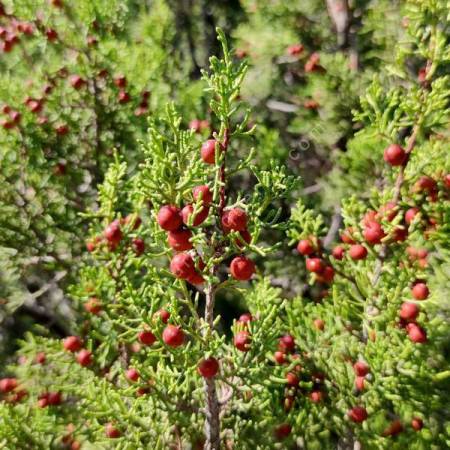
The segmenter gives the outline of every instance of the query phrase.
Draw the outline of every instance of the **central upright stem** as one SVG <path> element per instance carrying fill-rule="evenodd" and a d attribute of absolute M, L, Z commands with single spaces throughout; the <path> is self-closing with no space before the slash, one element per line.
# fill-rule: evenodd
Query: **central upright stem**
<path fill-rule="evenodd" d="M 206 416 L 205 429 L 206 441 L 204 447 L 205 450 L 220 450 L 220 407 L 217 395 L 216 383 L 214 378 L 204 378 L 204 385 L 206 400 Z M 203 334 L 207 335 L 213 331 L 214 323 L 215 286 L 209 282 L 205 292 L 206 297 L 205 314 L 204 318 L 208 326 Z M 226 203 L 225 175 L 226 171 L 225 155 L 224 153 L 222 163 L 219 169 L 219 180 L 220 184 L 219 193 L 218 218 L 220 223 Z M 221 151 L 226 152 L 229 142 L 229 128 L 225 127 L 223 133 L 223 138 L 221 144 Z M 214 252 L 220 255 L 221 249 L 216 247 Z M 215 268 L 211 270 L 214 272 Z"/>
<path fill-rule="evenodd" d="M 206 398 L 206 403 L 205 407 L 206 411 L 205 431 L 206 439 L 204 450 L 220 450 L 220 420 L 219 416 L 220 410 L 215 381 L 214 378 L 204 378 L 204 386 Z M 205 334 L 209 333 L 213 329 L 214 315 L 214 310 L 215 294 L 213 286 L 209 284 L 206 291 L 205 320 L 210 328 L 206 330 Z"/>

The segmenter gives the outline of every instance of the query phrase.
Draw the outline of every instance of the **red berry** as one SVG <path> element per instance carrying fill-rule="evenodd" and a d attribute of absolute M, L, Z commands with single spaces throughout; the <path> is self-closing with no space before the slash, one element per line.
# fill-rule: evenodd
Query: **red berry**
<path fill-rule="evenodd" d="M 66 135 L 69 131 L 69 129 L 67 125 L 58 125 L 55 130 L 57 134 L 61 136 Z"/>
<path fill-rule="evenodd" d="M 323 320 L 321 319 L 315 319 L 314 322 L 313 322 L 316 329 L 321 331 L 325 328 L 325 324 Z"/>
<path fill-rule="evenodd" d="M 333 257 L 338 260 L 342 260 L 344 256 L 345 251 L 343 247 L 338 245 L 338 246 L 335 247 L 332 252 Z"/>
<path fill-rule="evenodd" d="M 150 388 L 140 386 L 142 387 L 138 387 L 138 389 L 136 391 L 136 395 L 137 397 L 141 397 L 149 393 L 150 392 Z"/>
<path fill-rule="evenodd" d="M 450 173 L 448 174 L 446 174 L 443 179 L 444 179 L 444 184 L 447 189 L 450 189 Z"/>
<path fill-rule="evenodd" d="M 320 60 L 320 56 L 317 52 L 313 52 L 310 56 L 305 64 L 304 69 L 306 73 L 310 73 L 315 71 L 318 69 L 318 65 Z"/>
<path fill-rule="evenodd" d="M 287 53 L 291 56 L 297 56 L 301 54 L 303 52 L 304 48 L 302 44 L 293 44 L 287 48 Z"/>
<path fill-rule="evenodd" d="M 40 116 L 42 117 L 38 117 L 37 122 L 40 125 L 46 125 L 48 122 L 48 118 L 44 116 Z"/>
<path fill-rule="evenodd" d="M 368 254 L 367 249 L 363 246 L 359 244 L 355 244 L 350 247 L 349 252 L 350 257 L 354 260 L 361 260 L 365 258 L 366 258 L 367 254 Z"/>
<path fill-rule="evenodd" d="M 248 323 L 252 321 L 253 319 L 251 313 L 244 313 L 239 317 L 238 322 L 244 323 Z"/>
<path fill-rule="evenodd" d="M 403 431 L 403 426 L 400 420 L 396 420 L 392 421 L 390 425 L 383 431 L 382 436 L 394 436 L 398 434 Z"/>
<path fill-rule="evenodd" d="M 368 365 L 368 364 L 363 361 L 357 361 L 353 366 L 354 371 L 357 376 L 365 376 L 369 373 L 370 369 Z"/>
<path fill-rule="evenodd" d="M 170 316 L 170 314 L 167 310 L 163 309 L 161 309 L 155 313 L 154 318 L 158 318 L 165 324 L 167 324 L 169 320 Z"/>
<path fill-rule="evenodd" d="M 405 241 L 408 235 L 408 230 L 401 226 L 397 226 L 393 231 L 391 236 L 394 241 L 397 242 L 401 242 Z"/>
<path fill-rule="evenodd" d="M 239 350 L 243 352 L 245 352 L 249 351 L 250 347 L 250 335 L 247 331 L 243 330 L 245 331 L 238 331 L 234 337 L 234 346 Z"/>
<path fill-rule="evenodd" d="M 411 291 L 413 297 L 417 300 L 425 300 L 429 295 L 429 290 L 427 286 L 424 282 L 419 282 L 415 283 Z"/>
<path fill-rule="evenodd" d="M 204 222 L 208 216 L 209 212 L 209 207 L 203 206 L 195 216 L 191 226 L 197 226 Z M 194 214 L 194 205 L 190 204 L 184 207 L 181 211 L 182 220 L 185 225 L 189 225 L 191 216 Z"/>
<path fill-rule="evenodd" d="M 428 255 L 428 251 L 425 249 L 417 249 L 417 257 L 421 259 L 423 259 L 427 257 Z"/>
<path fill-rule="evenodd" d="M 46 360 L 46 356 L 45 352 L 40 352 L 36 354 L 35 360 L 37 364 L 44 364 Z"/>
<path fill-rule="evenodd" d="M 308 256 L 314 253 L 314 247 L 312 243 L 309 239 L 302 239 L 304 240 L 300 240 L 297 246 L 297 251 L 301 254 L 305 256 Z"/>
<path fill-rule="evenodd" d="M 11 119 L 14 123 L 19 123 L 22 117 L 20 112 L 16 111 L 11 111 L 9 114 L 9 115 Z"/>
<path fill-rule="evenodd" d="M 384 160 L 392 166 L 400 166 L 404 164 L 406 160 L 407 155 L 404 149 L 400 145 L 396 144 L 391 144 L 385 149 L 384 154 Z"/>
<path fill-rule="evenodd" d="M 71 85 L 73 88 L 78 90 L 79 89 L 83 86 L 85 82 L 84 81 L 79 75 L 72 75 L 69 80 Z"/>
<path fill-rule="evenodd" d="M 372 222 L 377 221 L 378 214 L 377 212 L 373 210 L 369 210 L 369 211 L 365 213 L 361 222 L 362 222 L 363 227 L 368 225 Z"/>
<path fill-rule="evenodd" d="M 100 313 L 102 309 L 102 305 L 99 299 L 95 297 L 91 297 L 84 305 L 84 309 L 88 312 L 92 314 L 96 315 Z"/>
<path fill-rule="evenodd" d="M 315 273 L 319 273 L 323 271 L 325 267 L 323 260 L 319 258 L 310 258 L 306 259 L 306 269 L 311 272 Z"/>
<path fill-rule="evenodd" d="M 365 377 L 363 376 L 357 376 L 355 379 L 355 386 L 358 391 L 363 391 L 365 387 Z"/>
<path fill-rule="evenodd" d="M 46 31 L 46 35 L 47 39 L 51 42 L 55 41 L 58 37 L 58 36 L 57 32 L 53 29 L 47 29 Z"/>
<path fill-rule="evenodd" d="M 75 352 L 82 348 L 82 342 L 80 338 L 76 336 L 70 336 L 66 338 L 65 338 L 63 342 L 63 346 L 66 351 Z"/>
<path fill-rule="evenodd" d="M 250 279 L 255 272 L 255 265 L 252 260 L 244 256 L 239 256 L 234 258 L 231 262 L 230 267 L 230 272 L 233 278 L 237 280 L 245 281 Z"/>
<path fill-rule="evenodd" d="M 203 284 L 205 280 L 202 275 L 197 272 L 195 272 L 187 278 L 187 280 L 190 284 L 194 285 L 198 285 Z"/>
<path fill-rule="evenodd" d="M 77 355 L 76 358 L 79 364 L 84 367 L 90 365 L 92 362 L 92 353 L 86 349 L 82 349 Z"/>
<path fill-rule="evenodd" d="M 96 45 L 98 42 L 98 40 L 93 36 L 88 36 L 87 39 L 87 45 L 91 47 Z"/>
<path fill-rule="evenodd" d="M 210 139 L 203 143 L 203 144 L 201 148 L 201 157 L 204 162 L 208 164 L 215 164 L 215 148 L 216 140 L 212 139 Z"/>
<path fill-rule="evenodd" d="M 34 113 L 40 112 L 42 109 L 42 104 L 40 101 L 34 100 L 29 100 L 31 101 L 27 102 L 27 106 L 30 111 Z"/>
<path fill-rule="evenodd" d="M 127 215 L 123 220 L 124 225 L 128 225 L 132 224 L 132 229 L 135 230 L 139 228 L 142 223 L 142 219 L 136 214 L 135 213 Z"/>
<path fill-rule="evenodd" d="M 427 72 L 427 68 L 425 67 L 423 67 L 419 69 L 417 78 L 420 83 L 424 83 L 426 80 Z"/>
<path fill-rule="evenodd" d="M 417 191 L 422 192 L 420 191 L 425 191 L 429 193 L 431 193 L 435 191 L 437 187 L 437 184 L 435 180 L 428 176 L 421 176 L 417 182 L 415 186 Z"/>
<path fill-rule="evenodd" d="M 397 210 L 398 210 L 396 203 L 392 201 L 389 201 L 384 205 L 380 207 L 379 211 L 382 217 L 383 218 L 389 221 L 393 220 L 397 214 Z"/>
<path fill-rule="evenodd" d="M 329 284 L 333 281 L 335 272 L 334 271 L 333 267 L 329 266 L 326 266 L 323 270 L 323 271 L 318 274 L 317 275 L 317 280 L 320 282 Z"/>
<path fill-rule="evenodd" d="M 170 205 L 166 205 L 161 207 L 158 213 L 157 217 L 157 221 L 161 228 L 167 231 L 174 231 L 178 229 L 182 226 L 182 219 L 180 214 L 180 210 L 176 206 Z"/>
<path fill-rule="evenodd" d="M 122 238 L 122 232 L 120 228 L 119 221 L 115 220 L 106 227 L 103 233 L 104 237 L 111 243 L 118 244 Z"/>
<path fill-rule="evenodd" d="M 181 346 L 184 342 L 184 338 L 185 338 L 183 330 L 178 326 L 171 325 L 167 325 L 164 330 L 162 336 L 163 340 L 165 344 L 171 347 L 177 347 Z"/>
<path fill-rule="evenodd" d="M 48 406 L 48 399 L 46 395 L 45 397 L 39 398 L 37 403 L 39 408 L 44 408 Z"/>
<path fill-rule="evenodd" d="M 418 325 L 414 323 L 411 323 L 407 325 L 407 329 L 408 335 L 411 341 L 415 343 L 425 343 L 427 340 L 427 336 L 426 332 L 423 328 Z"/>
<path fill-rule="evenodd" d="M 62 394 L 59 392 L 49 392 L 47 395 L 47 401 L 49 405 L 58 405 L 62 403 Z"/>
<path fill-rule="evenodd" d="M 309 396 L 310 400 L 314 403 L 320 403 L 323 399 L 323 393 L 320 391 L 312 391 Z"/>
<path fill-rule="evenodd" d="M 18 384 L 16 379 L 14 378 L 5 378 L 0 380 L 0 392 L 2 393 L 6 393 L 10 392 L 16 388 Z"/>
<path fill-rule="evenodd" d="M 121 75 L 117 77 L 113 79 L 113 81 L 116 86 L 120 88 L 125 88 L 127 85 L 127 80 L 125 76 Z"/>
<path fill-rule="evenodd" d="M 145 243 L 143 239 L 139 238 L 134 238 L 132 241 L 132 246 L 134 251 L 137 256 L 139 256 L 144 253 L 145 249 Z"/>
<path fill-rule="evenodd" d="M 416 431 L 420 431 L 423 427 L 423 421 L 422 419 L 418 417 L 414 417 L 411 421 L 411 425 L 414 430 Z"/>
<path fill-rule="evenodd" d="M 8 130 L 13 128 L 14 127 L 14 123 L 6 120 L 4 119 L 3 118 L 0 122 L 1 126 L 5 129 Z"/>
<path fill-rule="evenodd" d="M 243 231 L 247 228 L 247 217 L 246 212 L 239 208 L 233 208 L 224 212 L 221 219 L 224 230 Z"/>
<path fill-rule="evenodd" d="M 131 99 L 130 95 L 125 91 L 123 90 L 121 90 L 118 95 L 118 100 L 120 104 L 124 104 L 128 103 Z"/>
<path fill-rule="evenodd" d="M 401 307 L 399 315 L 401 319 L 409 321 L 414 321 L 417 317 L 420 311 L 420 310 L 417 304 L 409 302 L 406 302 L 401 305 Z"/>
<path fill-rule="evenodd" d="M 96 248 L 96 244 L 95 240 L 90 240 L 86 242 L 86 248 L 88 252 L 93 252 Z"/>
<path fill-rule="evenodd" d="M 202 201 L 204 206 L 209 206 L 212 201 L 213 197 L 213 193 L 212 193 L 207 185 L 201 185 L 193 188 L 193 197 L 195 201 L 197 201 L 201 198 Z"/>
<path fill-rule="evenodd" d="M 139 342 L 145 345 L 152 345 L 156 341 L 156 337 L 152 332 L 148 330 L 143 330 L 145 331 L 141 331 L 138 335 L 138 338 Z"/>
<path fill-rule="evenodd" d="M 218 372 L 219 368 L 219 364 L 217 360 L 213 357 L 210 357 L 206 359 L 202 359 L 199 363 L 197 369 L 200 375 L 205 378 L 211 378 L 215 376 Z"/>
<path fill-rule="evenodd" d="M 177 251 L 177 252 L 181 252 L 193 248 L 193 244 L 188 241 L 192 238 L 192 233 L 188 230 L 177 230 L 173 231 L 169 231 L 167 238 L 167 241 L 170 247 Z"/>
<path fill-rule="evenodd" d="M 132 382 L 136 382 L 139 378 L 139 372 L 134 368 L 130 368 L 126 371 L 125 375 L 128 380 Z"/>
<path fill-rule="evenodd" d="M 201 121 L 198 119 L 194 119 L 190 121 L 189 125 L 189 129 L 190 129 L 197 133 L 200 132 L 201 126 Z"/>
<path fill-rule="evenodd" d="M 178 278 L 183 279 L 187 279 L 195 274 L 196 270 L 195 269 L 195 264 L 193 258 L 187 253 L 179 253 L 174 256 L 171 261 L 170 265 L 170 269 L 173 274 Z"/>
<path fill-rule="evenodd" d="M 418 208 L 411 208 L 407 210 L 405 214 L 405 220 L 408 225 L 411 224 L 416 216 L 420 211 Z"/>
<path fill-rule="evenodd" d="M 281 351 L 276 351 L 274 354 L 274 358 L 277 363 L 280 364 L 284 364 L 286 361 L 285 353 Z"/>
<path fill-rule="evenodd" d="M 355 406 L 348 411 L 347 414 L 350 419 L 351 420 L 356 423 L 360 423 L 366 420 L 368 416 L 366 409 L 363 407 Z"/>
<path fill-rule="evenodd" d="M 379 244 L 381 241 L 385 236 L 383 229 L 379 223 L 375 221 L 372 221 L 367 223 L 365 228 L 363 232 L 364 239 L 370 244 L 374 245 L 375 244 Z"/>
<path fill-rule="evenodd" d="M 105 426 L 105 433 L 108 438 L 113 438 L 111 439 L 118 438 L 121 436 L 121 432 L 111 423 L 107 423 Z"/>
<path fill-rule="evenodd" d="M 298 386 L 300 380 L 296 374 L 292 372 L 288 372 L 285 376 L 286 381 L 288 386 L 294 386 L 292 387 Z"/>
<path fill-rule="evenodd" d="M 279 440 L 281 440 L 287 438 L 290 434 L 292 429 L 291 425 L 287 424 L 288 423 L 284 423 L 282 424 L 277 426 L 274 431 L 275 437 Z"/>
<path fill-rule="evenodd" d="M 278 346 L 281 351 L 288 352 L 292 352 L 295 348 L 295 340 L 293 336 L 289 334 L 286 334 L 279 339 L 279 344 Z"/>

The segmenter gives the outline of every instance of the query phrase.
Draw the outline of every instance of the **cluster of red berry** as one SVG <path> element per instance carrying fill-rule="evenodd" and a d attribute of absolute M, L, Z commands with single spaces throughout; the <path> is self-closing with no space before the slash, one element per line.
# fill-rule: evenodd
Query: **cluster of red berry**
<path fill-rule="evenodd" d="M 19 21 L 13 17 L 7 16 L 3 8 L 0 3 L 0 17 L 5 17 L 9 19 L 7 24 L 4 26 L 0 26 L 0 51 L 4 53 L 9 53 L 13 50 L 14 46 L 20 42 L 20 36 L 31 36 L 34 32 L 34 28 L 32 24 L 28 22 Z"/>
<path fill-rule="evenodd" d="M 283 365 L 290 365 L 295 364 L 292 368 L 285 373 L 285 381 L 284 408 L 286 412 L 290 411 L 294 405 L 296 399 L 299 395 L 308 397 L 311 402 L 318 404 L 325 399 L 324 382 L 325 377 L 323 373 L 317 372 L 308 374 L 306 368 L 300 364 L 300 355 L 296 349 L 295 337 L 287 333 L 278 339 L 278 348 L 274 355 L 274 360 L 276 364 Z M 275 435 L 278 440 L 285 438 L 290 434 L 291 428 L 289 423 L 284 423 L 275 428 Z M 312 381 L 312 388 L 301 387 L 300 383 L 302 380 L 307 382 Z M 309 356 L 305 354 L 306 360 Z"/>
<path fill-rule="evenodd" d="M 96 236 L 88 240 L 86 244 L 86 247 L 89 252 L 93 252 L 104 244 L 108 250 L 115 251 L 123 240 L 125 234 L 129 232 L 136 231 L 141 225 L 142 221 L 140 217 L 135 214 L 128 214 L 125 218 L 117 219 L 110 223 L 104 230 L 102 236 Z M 145 243 L 143 239 L 139 237 L 134 237 L 131 241 L 131 246 L 136 255 L 139 256 L 143 254 L 145 250 Z"/>
<path fill-rule="evenodd" d="M 193 188 L 192 192 L 193 202 L 186 205 L 181 209 L 174 205 L 165 205 L 161 207 L 157 215 L 157 221 L 161 228 L 168 232 L 168 244 L 177 253 L 172 257 L 170 268 L 173 274 L 178 278 L 185 280 L 194 285 L 202 284 L 204 280 L 202 273 L 205 267 L 201 258 L 196 256 L 193 249 L 192 236 L 192 229 L 203 224 L 208 217 L 213 199 L 213 194 L 208 185 L 201 185 Z M 240 236 L 245 242 L 250 243 L 251 237 L 247 229 L 248 218 L 244 210 L 236 207 L 224 210 L 220 218 L 222 231 L 227 234 L 233 231 L 239 232 Z M 230 273 L 237 280 L 249 280 L 255 271 L 254 262 L 241 254 L 232 260 L 230 266 Z M 201 159 L 208 164 L 215 164 L 216 145 L 221 146 L 215 139 L 210 139 L 203 144 L 201 150 Z M 243 243 L 235 242 L 239 246 Z"/>

